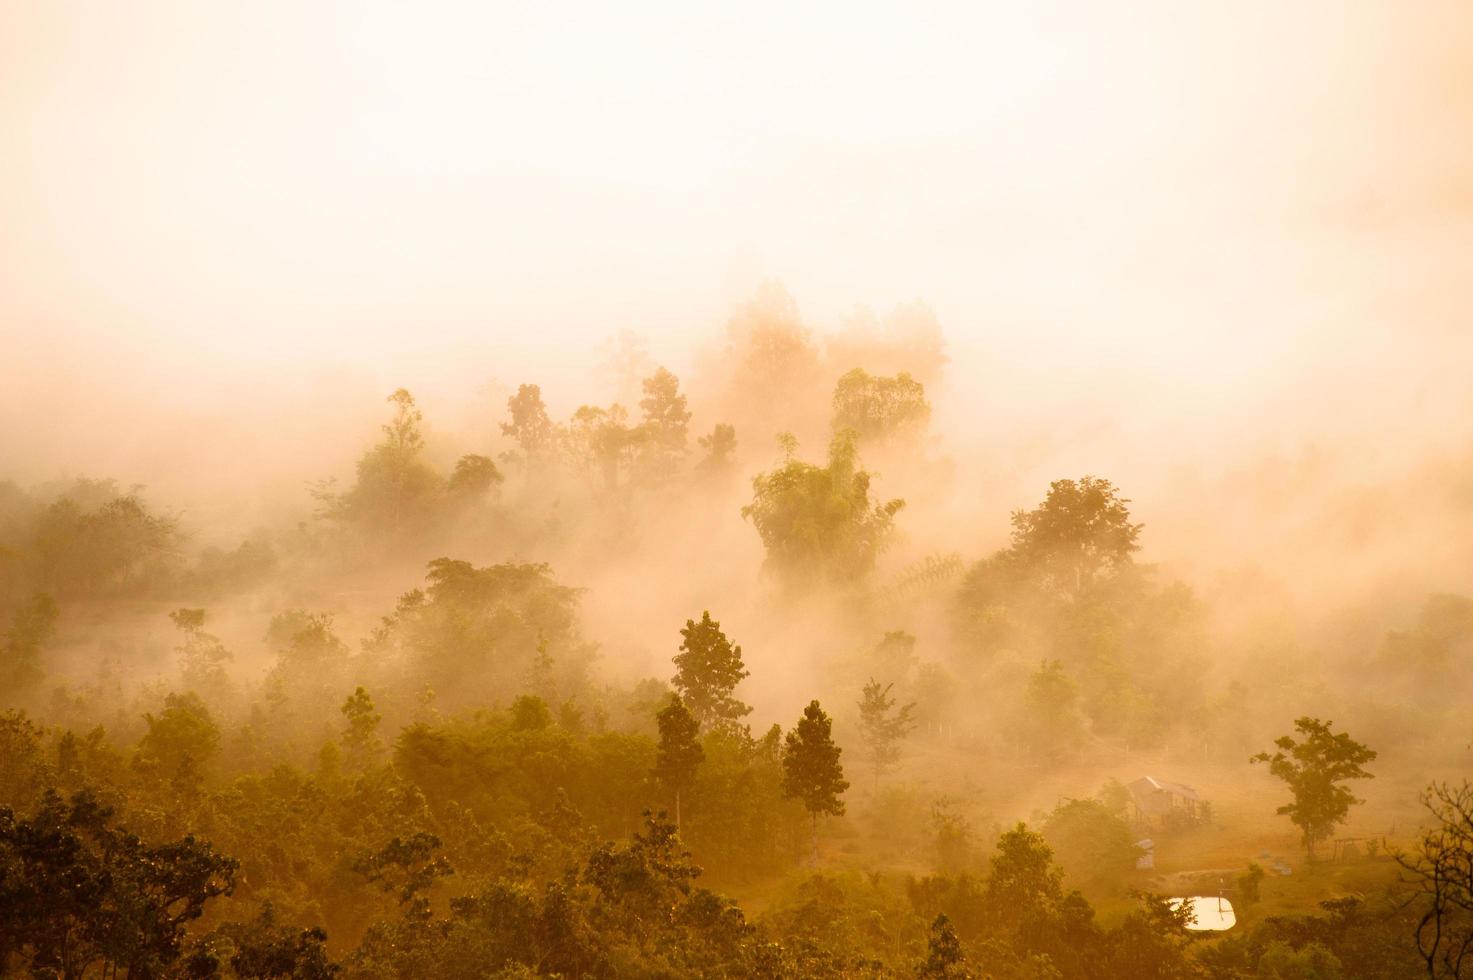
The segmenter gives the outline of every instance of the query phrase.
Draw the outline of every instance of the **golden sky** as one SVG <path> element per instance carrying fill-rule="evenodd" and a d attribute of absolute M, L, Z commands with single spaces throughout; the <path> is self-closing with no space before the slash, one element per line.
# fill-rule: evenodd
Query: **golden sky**
<path fill-rule="evenodd" d="M 0 373 L 0 418 L 99 412 L 94 398 L 185 404 L 252 391 L 279 372 L 328 369 L 400 383 L 447 373 L 522 381 L 512 362 L 553 374 L 620 327 L 648 333 L 655 353 L 678 362 L 760 278 L 781 278 L 816 326 L 832 326 L 856 303 L 881 308 L 920 296 L 936 307 L 960 361 L 1008 365 L 1000 385 L 1044 386 L 1061 377 L 1088 393 L 1133 378 L 1144 401 L 1183 399 L 1188 413 L 1291 403 L 1300 384 L 1342 403 L 1432 404 L 1435 418 L 1470 417 L 1455 364 L 1473 349 L 1473 5 L 1466 2 L 764 3 L 85 2 L 0 0 L 0 326 L 14 355 Z M 40 445 L 34 434 L 12 435 L 20 452 Z"/>

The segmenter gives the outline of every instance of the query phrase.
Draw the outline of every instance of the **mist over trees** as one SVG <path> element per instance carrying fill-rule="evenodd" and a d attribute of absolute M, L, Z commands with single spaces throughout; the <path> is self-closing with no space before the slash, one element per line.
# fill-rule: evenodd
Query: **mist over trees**
<path fill-rule="evenodd" d="M 126 488 L 101 475 L 0 488 L 0 956 L 6 974 L 43 976 L 260 977 L 578 976 L 1180 978 L 1468 976 L 1467 795 L 1455 778 L 1466 762 L 1473 604 L 1458 584 L 1372 609 L 1327 604 L 1308 616 L 1261 585 L 1262 569 L 1190 574 L 1153 556 L 1181 525 L 1157 518 L 1169 504 L 1080 466 L 1043 480 L 964 482 L 952 457 L 969 450 L 947 423 L 947 346 L 935 313 L 920 303 L 855 316 L 828 334 L 805 322 L 792 295 L 773 283 L 737 307 L 704 356 L 670 370 L 632 333 L 609 344 L 594 383 L 570 393 L 533 378 L 491 388 L 458 417 L 450 393 L 400 387 L 361 406 L 367 420 L 339 466 L 305 464 L 291 512 L 225 522 L 169 506 L 169 483 Z M 1223 934 L 1195 930 L 1187 896 L 1232 903 L 1236 924 Z"/>

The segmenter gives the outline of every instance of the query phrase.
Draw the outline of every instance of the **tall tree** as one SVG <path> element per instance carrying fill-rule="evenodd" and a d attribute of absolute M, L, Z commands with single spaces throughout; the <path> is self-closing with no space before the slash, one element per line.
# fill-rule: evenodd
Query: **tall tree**
<path fill-rule="evenodd" d="M 698 741 L 699 724 L 679 696 L 672 696 L 668 704 L 656 716 L 659 733 L 656 762 L 653 773 L 665 790 L 674 797 L 676 828 L 681 826 L 681 793 L 692 784 L 697 769 L 704 758 L 704 752 Z"/>
<path fill-rule="evenodd" d="M 842 815 L 846 808 L 840 796 L 850 787 L 840 762 L 841 750 L 834 742 L 831 735 L 832 721 L 822 709 L 818 701 L 814 699 L 805 709 L 795 728 L 785 736 L 783 760 L 783 792 L 785 797 L 799 799 L 810 813 L 812 820 L 813 853 L 815 864 L 818 860 L 817 827 L 819 814 Z"/>
<path fill-rule="evenodd" d="M 881 775 L 893 769 L 900 757 L 899 742 L 917 726 L 912 716 L 915 709 L 915 703 L 904 704 L 896 713 L 896 698 L 890 694 L 894 684 L 882 685 L 872 677 L 864 687 L 862 698 L 858 705 L 860 716 L 861 734 L 871 763 L 876 789 Z"/>
<path fill-rule="evenodd" d="M 707 610 L 700 621 L 689 620 L 681 631 L 682 643 L 673 660 L 677 670 L 672 682 L 689 711 L 703 728 L 737 730 L 742 720 L 753 709 L 733 696 L 735 688 L 749 673 L 744 666 L 740 645 L 733 645 Z"/>
<path fill-rule="evenodd" d="M 431 517 L 437 504 L 443 500 L 444 480 L 421 458 L 425 443 L 421 429 L 423 416 L 410 392 L 400 387 L 386 399 L 393 407 L 393 417 L 382 427 L 383 439 L 361 457 L 356 466 L 356 482 L 351 489 L 341 495 L 331 492 L 329 483 L 315 493 L 324 506 L 323 516 L 349 522 L 366 532 L 395 534 L 415 528 Z"/>
<path fill-rule="evenodd" d="M 1335 826 L 1345 821 L 1351 805 L 1360 802 L 1343 783 L 1350 780 L 1374 778 L 1361 767 L 1376 759 L 1378 753 L 1353 739 L 1346 733 L 1331 731 L 1332 722 L 1306 716 L 1296 720 L 1295 729 L 1301 738 L 1285 735 L 1275 740 L 1276 753 L 1261 752 L 1250 759 L 1251 763 L 1268 763 L 1271 774 L 1285 781 L 1293 794 L 1293 800 L 1277 809 L 1278 814 L 1288 816 L 1301 831 L 1302 840 L 1310 860 L 1315 858 L 1315 844 L 1329 838 Z"/>

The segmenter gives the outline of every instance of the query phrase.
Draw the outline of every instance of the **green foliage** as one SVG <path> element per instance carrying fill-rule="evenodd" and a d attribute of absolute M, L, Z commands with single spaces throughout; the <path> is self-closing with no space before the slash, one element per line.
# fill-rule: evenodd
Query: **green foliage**
<path fill-rule="evenodd" d="M 1204 977 L 1203 972 L 1189 954 L 1190 937 L 1186 930 L 1191 914 L 1187 906 L 1172 907 L 1166 898 L 1154 895 L 1142 895 L 1140 909 L 1130 914 L 1112 934 L 1107 945 L 1105 975 L 1158 980 L 1187 980 L 1194 977 Z"/>
<path fill-rule="evenodd" d="M 277 977 L 295 980 L 327 980 L 341 972 L 341 967 L 332 961 L 326 949 L 326 933 L 319 927 L 300 929 L 278 924 L 272 904 L 268 900 L 254 920 L 243 923 L 228 923 L 211 934 L 201 950 L 185 968 L 188 976 L 211 976 L 218 967 L 218 958 L 210 956 L 216 943 L 227 948 L 228 963 L 235 976 L 244 980 L 272 980 Z"/>
<path fill-rule="evenodd" d="M 187 924 L 201 916 L 207 901 L 232 892 L 237 864 L 193 837 L 151 846 L 112 824 L 112 811 L 86 792 L 75 794 L 68 803 L 49 791 L 31 817 L 21 819 L 8 807 L 0 807 L 0 966 L 24 964 L 33 974 L 81 977 L 91 969 L 108 970 L 126 969 L 130 976 L 158 976 L 180 957 Z"/>
<path fill-rule="evenodd" d="M 44 591 L 64 597 L 139 593 L 158 586 L 177 570 L 182 539 L 176 520 L 153 513 L 144 502 L 137 487 L 124 494 L 110 481 L 79 481 L 72 489 L 49 505 L 31 530 L 30 553 L 33 558 L 34 579 Z"/>
<path fill-rule="evenodd" d="M 1275 940 L 1266 947 L 1259 958 L 1256 976 L 1262 980 L 1340 980 L 1344 975 L 1342 963 L 1330 950 L 1318 943 L 1309 943 L 1296 950 L 1284 940 Z"/>
<path fill-rule="evenodd" d="M 0 713 L 0 805 L 22 808 L 30 806 L 47 786 L 51 774 L 44 758 L 42 740 L 43 730 L 32 722 L 24 711 L 7 710 Z"/>
<path fill-rule="evenodd" d="M 659 738 L 656 760 L 652 773 L 666 791 L 675 797 L 678 829 L 680 824 L 680 794 L 692 785 L 698 768 L 706 755 L 697 740 L 699 724 L 679 696 L 671 696 L 669 702 L 657 715 Z"/>
<path fill-rule="evenodd" d="M 832 428 L 835 433 L 850 429 L 865 443 L 881 443 L 916 433 L 924 428 L 930 419 L 931 407 L 925 398 L 924 386 L 904 371 L 893 377 L 873 376 L 860 368 L 854 368 L 839 378 L 832 399 Z"/>
<path fill-rule="evenodd" d="M 1349 780 L 1374 778 L 1361 767 L 1377 758 L 1377 752 L 1355 741 L 1346 733 L 1332 733 L 1332 723 L 1309 717 L 1301 717 L 1294 723 L 1300 739 L 1286 735 L 1275 740 L 1277 752 L 1257 754 L 1249 761 L 1268 764 L 1271 773 L 1285 782 L 1293 794 L 1293 800 L 1277 809 L 1278 814 L 1287 815 L 1299 829 L 1307 854 L 1313 861 L 1315 844 L 1329 838 L 1335 826 L 1345 821 L 1351 805 L 1359 802 L 1343 783 Z"/>
<path fill-rule="evenodd" d="M 846 811 L 842 796 L 849 786 L 840 763 L 841 749 L 832 741 L 832 720 L 822 711 L 818 700 L 810 702 L 794 729 L 785 734 L 783 757 L 783 793 L 785 797 L 800 800 L 813 817 L 813 848 L 817 860 L 817 819 L 820 814 L 841 815 Z"/>
<path fill-rule="evenodd" d="M 704 729 L 738 730 L 744 717 L 753 709 L 733 696 L 736 686 L 749 675 L 743 663 L 740 646 L 731 643 L 707 610 L 700 621 L 689 620 L 681 631 L 682 639 L 679 652 L 672 658 L 677 669 L 672 684 L 691 714 Z"/>
<path fill-rule="evenodd" d="M 1085 475 L 1081 480 L 1054 480 L 1043 503 L 1034 510 L 1013 512 L 1011 554 L 1016 560 L 1044 583 L 1045 587 L 1076 598 L 1098 586 L 1106 576 L 1117 574 L 1132 562 L 1142 524 L 1131 524 L 1127 499 L 1121 498 L 1117 489 L 1107 480 Z"/>
<path fill-rule="evenodd" d="M 905 505 L 901 499 L 872 504 L 870 493 L 871 475 L 860 467 L 856 438 L 848 430 L 835 436 L 830 446 L 828 465 L 820 466 L 795 459 L 790 451 L 782 466 L 753 478 L 753 502 L 742 509 L 742 515 L 753 522 L 766 548 L 768 565 L 793 586 L 811 586 L 822 583 L 849 585 L 861 582 L 869 575 L 893 527 L 894 515 Z"/>
<path fill-rule="evenodd" d="M 557 584 L 548 565 L 511 562 L 483 567 L 442 557 L 427 564 L 427 589 L 407 592 L 365 646 L 368 655 L 380 661 L 395 655 L 402 657 L 410 681 L 416 689 L 432 688 L 452 707 L 509 698 L 519 691 L 540 661 L 539 693 L 554 702 L 578 695 L 586 687 L 586 672 L 593 650 L 581 637 L 577 625 L 577 590 Z"/>
<path fill-rule="evenodd" d="M 975 975 L 966 967 L 966 959 L 959 939 L 954 928 L 944 913 L 939 913 L 931 926 L 931 936 L 929 941 L 926 960 L 919 965 L 915 975 L 922 980 L 951 980 L 955 978 L 969 978 Z"/>
<path fill-rule="evenodd" d="M 1136 845 L 1129 824 L 1099 801 L 1092 800 L 1068 800 L 1059 804 L 1042 822 L 1041 831 L 1051 847 L 1061 867 L 1073 882 L 1082 885 L 1117 883 L 1130 874 L 1142 852 Z"/>
<path fill-rule="evenodd" d="M 183 694 L 171 693 L 165 697 L 163 710 L 156 716 L 150 713 L 143 716 L 148 728 L 137 748 L 134 764 L 140 771 L 150 773 L 163 780 L 174 780 L 183 775 L 195 782 L 203 768 L 211 762 L 219 749 L 220 732 L 211 714 L 199 697 L 191 691 Z"/>
<path fill-rule="evenodd" d="M 425 894 L 438 879 L 452 875 L 455 871 L 447 859 L 439 853 L 441 842 L 435 835 L 421 831 L 405 838 L 395 837 L 379 849 L 362 857 L 354 863 L 354 870 L 386 892 L 396 897 L 406 918 L 421 921 L 428 919 L 431 914 L 430 903 Z"/>

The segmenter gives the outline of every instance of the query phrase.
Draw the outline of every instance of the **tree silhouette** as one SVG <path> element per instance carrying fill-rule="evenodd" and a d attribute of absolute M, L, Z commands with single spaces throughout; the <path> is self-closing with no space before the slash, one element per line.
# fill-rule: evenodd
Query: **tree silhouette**
<path fill-rule="evenodd" d="M 785 797 L 800 799 L 812 816 L 813 849 L 815 864 L 818 858 L 817 839 L 817 822 L 819 814 L 842 815 L 846 809 L 841 797 L 850 784 L 845 778 L 840 760 L 841 750 L 833 741 L 831 736 L 832 720 L 822 710 L 818 700 L 810 701 L 796 727 L 785 736 L 783 763 L 783 792 Z"/>
<path fill-rule="evenodd" d="M 1346 733 L 1333 733 L 1330 722 L 1302 716 L 1295 723 L 1295 729 L 1302 737 L 1302 741 L 1287 735 L 1276 739 L 1277 753 L 1258 753 L 1249 760 L 1254 763 L 1268 763 L 1271 773 L 1287 783 L 1294 796 L 1293 801 L 1278 808 L 1276 813 L 1288 816 L 1301 830 L 1302 840 L 1310 860 L 1315 858 L 1314 844 L 1328 838 L 1336 825 L 1345 821 L 1351 805 L 1360 802 L 1342 783 L 1348 780 L 1374 778 L 1361 767 L 1377 758 L 1377 752 L 1354 740 Z"/>

